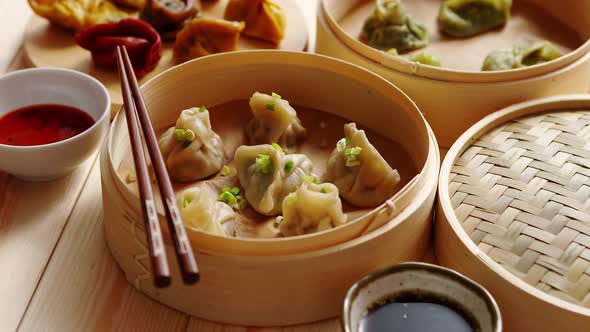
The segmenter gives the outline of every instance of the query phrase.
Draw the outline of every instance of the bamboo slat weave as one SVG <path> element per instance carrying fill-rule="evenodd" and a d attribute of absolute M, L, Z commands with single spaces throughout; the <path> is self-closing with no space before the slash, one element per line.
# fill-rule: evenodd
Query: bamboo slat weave
<path fill-rule="evenodd" d="M 541 290 L 560 298 L 590 308 L 590 110 L 547 113 L 524 117 L 501 125 L 476 140 L 455 163 L 450 176 L 449 193 L 456 216 L 469 236 L 480 249 L 506 269 L 528 283 Z"/>

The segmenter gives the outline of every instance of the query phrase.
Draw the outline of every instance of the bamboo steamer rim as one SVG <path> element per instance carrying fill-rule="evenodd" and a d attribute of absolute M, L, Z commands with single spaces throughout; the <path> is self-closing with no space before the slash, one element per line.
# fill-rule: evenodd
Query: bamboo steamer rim
<path fill-rule="evenodd" d="M 439 203 L 442 211 L 451 228 L 460 239 L 463 245 L 482 263 L 488 268 L 500 276 L 506 281 L 513 284 L 530 295 L 535 297 L 550 305 L 582 315 L 590 318 L 590 309 L 564 300 L 544 292 L 527 283 L 507 270 L 481 250 L 471 239 L 457 218 L 453 208 L 449 194 L 449 176 L 456 161 L 471 144 L 481 136 L 499 125 L 514 119 L 535 113 L 566 110 L 590 110 L 590 95 L 582 94 L 550 97 L 524 102 L 510 106 L 489 115 L 471 127 L 456 141 L 448 152 L 441 167 L 438 188 Z"/>
<path fill-rule="evenodd" d="M 436 80 L 460 83 L 490 83 L 522 80 L 548 74 L 574 63 L 590 51 L 590 39 L 586 40 L 581 46 L 557 59 L 538 65 L 509 70 L 493 71 L 465 71 L 427 65 L 408 60 L 402 57 L 390 55 L 365 44 L 342 29 L 332 11 L 330 6 L 336 6 L 342 0 L 321 0 L 320 11 L 319 15 L 323 17 L 329 28 L 340 41 L 358 55 L 390 69 L 414 76 Z"/>
<path fill-rule="evenodd" d="M 339 248 L 343 245 L 354 245 L 379 235 L 403 222 L 407 216 L 417 208 L 416 196 L 425 197 L 426 191 L 421 189 L 428 183 L 435 167 L 434 177 L 438 175 L 440 156 L 434 134 L 414 102 L 402 91 L 394 85 L 377 75 L 361 67 L 345 61 L 322 55 L 300 52 L 277 50 L 248 50 L 246 51 L 215 54 L 192 60 L 166 70 L 142 84 L 141 89 L 144 90 L 165 75 L 172 75 L 176 72 L 182 72 L 185 68 L 197 62 L 201 64 L 209 63 L 208 69 L 215 64 L 223 63 L 224 67 L 231 66 L 237 66 L 233 59 L 238 58 L 241 66 L 252 64 L 259 64 L 260 58 L 265 56 L 266 63 L 313 67 L 319 70 L 330 71 L 341 75 L 345 75 L 353 79 L 362 74 L 371 81 L 380 84 L 375 90 L 390 98 L 395 97 L 400 108 L 408 111 L 407 115 L 412 118 L 427 142 L 428 150 L 418 173 L 402 188 L 392 197 L 362 216 L 336 228 L 314 233 L 290 237 L 278 238 L 238 238 L 218 236 L 197 230 L 192 230 L 204 237 L 221 239 L 231 247 L 231 243 L 248 243 L 254 246 L 262 244 L 289 244 L 294 247 L 297 242 L 313 241 L 327 234 L 352 232 L 353 236 L 348 234 L 346 242 L 331 245 L 326 248 Z M 125 118 L 120 111 L 113 119 L 105 147 L 107 154 L 107 161 L 109 170 L 119 191 L 123 191 L 124 197 L 136 197 L 125 184 L 125 180 L 117 170 L 113 157 L 113 144 L 115 128 Z M 358 222 L 387 208 L 393 208 L 396 212 L 389 221 L 376 227 L 372 228 L 370 223 L 361 227 Z M 171 245 L 169 231 L 166 225 L 162 225 L 162 231 L 166 243 Z M 313 252 L 322 252 L 327 246 L 321 246 L 303 251 L 303 254 Z M 278 257 L 288 256 L 298 257 L 291 252 L 286 254 L 268 255 Z M 215 252 L 198 248 L 198 244 L 194 244 L 200 252 L 215 253 Z M 347 71 L 337 71 L 336 67 L 342 68 L 343 64 Z M 127 202 L 128 206 L 132 208 L 135 202 Z M 161 221 L 164 217 L 163 213 L 158 212 Z M 236 254 L 232 252 L 236 256 L 249 256 Z"/>

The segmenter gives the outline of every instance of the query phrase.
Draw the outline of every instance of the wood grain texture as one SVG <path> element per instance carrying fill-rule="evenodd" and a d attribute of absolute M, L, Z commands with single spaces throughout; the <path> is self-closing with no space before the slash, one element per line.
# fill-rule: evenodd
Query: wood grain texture
<path fill-rule="evenodd" d="M 65 223 L 87 177 L 94 158 L 93 156 L 73 173 L 63 178 L 47 183 L 24 182 L 0 171 L 0 266 L 4 267 L 5 273 L 0 274 L 0 299 L 10 299 L 0 301 L 0 330 L 7 331 L 15 329 L 21 318 L 52 254 L 53 249 L 61 234 Z"/>
<path fill-rule="evenodd" d="M 94 65 L 89 52 L 76 45 L 73 40 L 73 33 L 50 24 L 47 20 L 35 15 L 28 23 L 24 39 L 24 46 L 28 60 L 33 67 L 58 67 L 72 69 L 87 73 L 101 81 L 109 91 L 113 104 L 122 106 L 122 98 L 116 69 L 110 69 Z M 238 50 L 267 49 L 276 49 L 295 51 L 302 51 L 306 49 L 309 32 L 306 28 L 306 20 L 295 0 L 274 0 L 284 9 L 286 22 L 285 36 L 278 46 L 259 40 L 242 36 L 238 43 Z M 154 70 L 141 79 L 140 83 L 144 83 L 158 74 L 178 64 L 172 55 L 172 43 L 163 43 L 162 52 L 162 57 Z M 222 18 L 228 0 L 218 0 L 202 7 L 204 16 Z"/>
<path fill-rule="evenodd" d="M 104 230 L 102 220 L 102 205 L 99 167 L 96 163 L 77 204 L 74 209 L 58 245 L 19 328 L 20 331 L 104 331 L 108 330 L 161 331 L 178 331 L 186 328 L 187 316 L 151 300 L 131 287 L 110 254 L 104 240 Z"/>

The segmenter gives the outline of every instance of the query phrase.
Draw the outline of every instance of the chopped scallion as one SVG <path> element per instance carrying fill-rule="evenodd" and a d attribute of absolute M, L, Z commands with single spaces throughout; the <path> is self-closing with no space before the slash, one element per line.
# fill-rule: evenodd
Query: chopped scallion
<path fill-rule="evenodd" d="M 188 141 L 183 141 L 182 143 L 182 147 L 185 148 L 187 148 L 191 143 L 191 141 L 186 140 Z"/>
<path fill-rule="evenodd" d="M 186 141 L 186 130 L 184 129 L 175 129 L 175 133 L 177 140 L 182 141 Z"/>
<path fill-rule="evenodd" d="M 220 175 L 221 173 L 221 176 L 225 177 L 229 175 L 231 173 L 231 169 L 228 167 L 230 166 L 224 165 L 221 170 Z"/>
<path fill-rule="evenodd" d="M 343 152 L 346 148 L 349 143 L 349 139 L 345 137 L 339 140 L 336 145 L 338 153 L 339 152 Z"/>
<path fill-rule="evenodd" d="M 321 188 L 320 191 L 320 193 L 325 193 L 323 194 L 330 192 L 325 188 Z"/>
<path fill-rule="evenodd" d="M 202 107 L 199 107 L 198 111 L 202 113 L 208 110 L 207 109 L 205 106 L 200 106 Z"/>
<path fill-rule="evenodd" d="M 272 171 L 272 162 L 269 155 L 265 154 L 258 154 L 256 158 L 257 171 L 263 174 L 270 174 Z"/>
<path fill-rule="evenodd" d="M 346 166 L 351 167 L 359 165 L 361 163 L 357 160 L 357 156 L 361 153 L 362 149 L 361 147 L 353 147 L 355 148 L 351 148 L 345 149 L 344 154 L 346 158 Z"/>
<path fill-rule="evenodd" d="M 273 94 L 271 94 L 273 98 L 280 99 L 282 98 L 280 95 L 274 92 L 271 93 Z"/>
<path fill-rule="evenodd" d="M 288 174 L 292 172 L 294 166 L 294 162 L 291 160 L 289 160 L 285 163 L 284 168 L 285 172 Z"/>
<path fill-rule="evenodd" d="M 186 208 L 192 201 L 193 200 L 187 197 L 184 197 L 183 202 L 183 207 L 185 207 Z"/>
<path fill-rule="evenodd" d="M 268 103 L 270 104 L 266 104 L 265 107 L 266 109 L 271 111 L 275 111 L 275 104 L 273 103 Z"/>
<path fill-rule="evenodd" d="M 271 145 L 275 150 L 279 151 L 283 151 L 283 150 L 280 145 L 279 145 L 276 143 L 272 143 Z"/>
<path fill-rule="evenodd" d="M 314 184 L 319 184 L 319 180 L 314 176 L 310 176 L 312 175 L 308 176 L 304 176 L 303 179 L 305 182 L 316 183 Z"/>

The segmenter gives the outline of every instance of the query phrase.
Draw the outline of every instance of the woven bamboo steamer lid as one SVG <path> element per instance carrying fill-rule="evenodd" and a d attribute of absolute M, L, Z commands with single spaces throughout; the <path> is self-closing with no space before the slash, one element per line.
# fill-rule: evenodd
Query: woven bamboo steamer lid
<path fill-rule="evenodd" d="M 462 135 L 448 152 L 441 170 L 435 240 L 436 254 L 440 263 L 463 273 L 485 286 L 498 301 L 507 331 L 585 331 L 590 325 L 590 95 L 566 95 L 530 101 L 512 106 L 487 116 Z"/>
<path fill-rule="evenodd" d="M 366 45 L 345 30 L 340 23 L 345 17 L 354 16 L 353 20 L 363 20 L 364 16 L 357 15 L 356 10 L 374 0 L 321 0 L 318 16 L 316 47 L 318 53 L 336 57 L 357 64 L 382 76 L 397 85 L 415 101 L 432 127 L 441 146 L 448 148 L 463 132 L 480 119 L 496 110 L 518 102 L 553 95 L 587 92 L 590 85 L 590 17 L 584 14 L 590 11 L 590 2 L 572 0 L 554 1 L 532 0 L 514 0 L 515 4 L 531 5 L 551 16 L 557 22 L 562 22 L 585 42 L 561 58 L 544 64 L 515 70 L 496 72 L 485 72 L 434 67 L 412 62 L 400 57 L 394 57 Z M 407 6 L 426 7 L 439 6 L 441 2 L 432 0 L 422 0 L 418 5 L 418 0 L 405 0 Z M 516 40 L 506 40 L 496 46 L 485 44 L 476 45 L 479 50 L 506 47 L 506 43 L 519 42 Z M 420 23 L 431 24 L 436 21 L 436 17 L 431 17 Z M 510 28 L 515 29 L 526 25 L 521 24 Z M 457 52 L 456 57 L 468 55 Z M 435 33 L 436 24 L 430 30 Z M 483 62 L 484 54 L 479 61 Z"/>
<path fill-rule="evenodd" d="M 145 84 L 142 89 L 154 127 L 169 125 L 177 115 L 173 110 L 187 108 L 196 104 L 211 107 L 236 99 L 246 99 L 255 91 L 278 91 L 293 104 L 339 115 L 402 145 L 409 153 L 411 163 L 415 165 L 415 176 L 397 195 L 349 225 L 329 231 L 291 238 L 243 240 L 216 236 L 196 231 L 188 232 L 202 275 L 198 285 L 189 287 L 181 284 L 170 241 L 166 245 L 173 276 L 172 287 L 164 290 L 154 288 L 150 273 L 145 232 L 136 195 L 124 185 L 124 174 L 118 173 L 118 166 L 124 158 L 129 158 L 129 146 L 124 115 L 118 114 L 115 118 L 101 156 L 101 168 L 106 240 L 113 255 L 129 281 L 141 291 L 154 299 L 184 312 L 212 320 L 243 325 L 268 326 L 294 324 L 319 320 L 338 315 L 346 291 L 351 284 L 369 272 L 396 262 L 421 259 L 428 244 L 440 160 L 435 138 L 415 104 L 397 88 L 373 73 L 339 60 L 313 54 L 273 51 L 244 51 L 217 55 L 195 60 L 171 69 Z M 167 231 L 164 215 L 160 214 L 163 233 Z M 368 107 L 374 112 L 364 112 Z"/>

